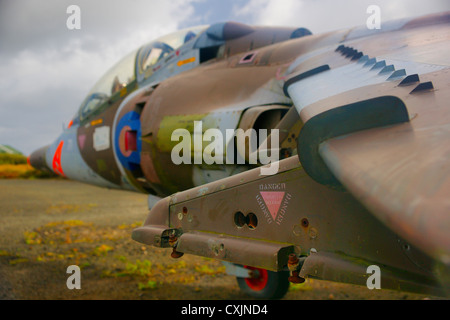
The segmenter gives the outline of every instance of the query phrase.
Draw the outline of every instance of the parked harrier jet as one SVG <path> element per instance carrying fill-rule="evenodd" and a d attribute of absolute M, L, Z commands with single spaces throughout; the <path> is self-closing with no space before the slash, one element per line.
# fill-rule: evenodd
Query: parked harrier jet
<path fill-rule="evenodd" d="M 255 27 L 230 22 L 183 30 L 148 43 L 130 54 L 109 71 L 91 90 L 67 128 L 53 144 L 35 151 L 29 159 L 33 166 L 53 171 L 68 178 L 106 187 L 139 191 L 163 198 L 152 207 L 144 224 L 133 231 L 132 239 L 145 244 L 169 248 L 173 258 L 191 254 L 223 260 L 244 291 L 256 297 L 277 298 L 284 296 L 290 282 L 301 282 L 308 277 L 363 285 L 441 295 L 448 295 L 450 255 L 450 17 L 447 13 L 383 23 L 381 31 L 361 27 L 315 35 L 303 28 Z M 380 281 L 374 281 L 377 269 L 381 274 Z"/>

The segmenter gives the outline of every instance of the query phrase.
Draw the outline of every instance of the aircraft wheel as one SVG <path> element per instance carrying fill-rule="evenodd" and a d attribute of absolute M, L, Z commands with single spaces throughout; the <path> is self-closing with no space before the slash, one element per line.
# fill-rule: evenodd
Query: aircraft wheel
<path fill-rule="evenodd" d="M 289 273 L 290 272 L 286 271 L 275 272 L 253 267 L 247 266 L 243 267 L 254 271 L 256 277 L 249 278 L 245 278 L 237 277 L 237 281 L 240 288 L 243 292 L 252 297 L 260 299 L 280 299 L 286 294 L 289 287 L 289 280 L 288 282 Z"/>

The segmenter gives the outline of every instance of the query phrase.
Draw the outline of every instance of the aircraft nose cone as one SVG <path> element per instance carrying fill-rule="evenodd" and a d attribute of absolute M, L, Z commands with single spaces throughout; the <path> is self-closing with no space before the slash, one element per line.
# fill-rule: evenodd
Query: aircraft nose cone
<path fill-rule="evenodd" d="M 44 146 L 32 152 L 28 159 L 29 164 L 36 169 L 37 169 L 44 172 L 52 173 L 53 171 L 47 166 L 46 159 L 46 153 L 49 146 Z"/>

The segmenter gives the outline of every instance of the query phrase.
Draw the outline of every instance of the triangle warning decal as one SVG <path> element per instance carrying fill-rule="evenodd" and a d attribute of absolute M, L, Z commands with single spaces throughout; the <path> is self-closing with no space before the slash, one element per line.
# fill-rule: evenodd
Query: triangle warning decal
<path fill-rule="evenodd" d="M 261 191 L 260 193 L 274 221 L 276 217 L 285 193 L 284 191 L 267 191 L 263 192 Z"/>

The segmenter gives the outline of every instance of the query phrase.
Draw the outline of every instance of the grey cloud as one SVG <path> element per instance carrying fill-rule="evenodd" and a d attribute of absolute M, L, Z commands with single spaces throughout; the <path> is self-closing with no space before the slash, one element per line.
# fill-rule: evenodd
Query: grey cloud
<path fill-rule="evenodd" d="M 0 51 L 9 53 L 28 48 L 47 48 L 51 46 L 60 47 L 74 38 L 81 39 L 87 44 L 91 44 L 114 41 L 115 39 L 132 35 L 137 30 L 146 30 L 153 32 L 169 28 L 173 29 L 177 27 L 181 21 L 192 15 L 193 11 L 190 5 L 190 1 L 181 0 L 169 1 L 147 1 L 143 0 L 127 1 L 112 0 L 108 1 L 102 0 L 91 1 L 85 0 L 57 0 L 35 1 L 25 0 L 17 1 L 8 0 L 1 2 L 0 9 Z M 70 30 L 66 27 L 66 22 L 70 14 L 66 14 L 67 7 L 73 4 L 78 5 L 81 10 L 81 29 L 76 31 Z M 96 41 L 87 41 L 94 38 Z"/>
<path fill-rule="evenodd" d="M 75 113 L 90 88 L 108 69 L 125 55 L 146 42 L 173 31 L 191 18 L 193 13 L 192 0 L 156 1 L 121 1 L 51 0 L 41 1 L 23 0 L 19 1 L 7 0 L 0 2 L 0 76 L 0 143 L 10 144 L 27 154 L 37 148 L 54 140 L 61 133 L 62 123 L 67 124 Z M 77 4 L 81 10 L 81 30 L 68 30 L 66 22 L 69 15 L 65 11 L 70 4 Z"/>
<path fill-rule="evenodd" d="M 235 7 L 234 12 L 237 16 L 250 22 L 256 24 L 283 25 L 304 27 L 308 28 L 314 33 L 318 33 L 356 26 L 365 25 L 366 21 L 369 16 L 366 11 L 368 5 L 378 5 L 381 10 L 381 22 L 390 20 L 416 16 L 443 11 L 450 10 L 450 4 L 448 0 L 431 0 L 427 1 L 417 0 L 322 0 L 252 0 L 242 7 Z"/>

